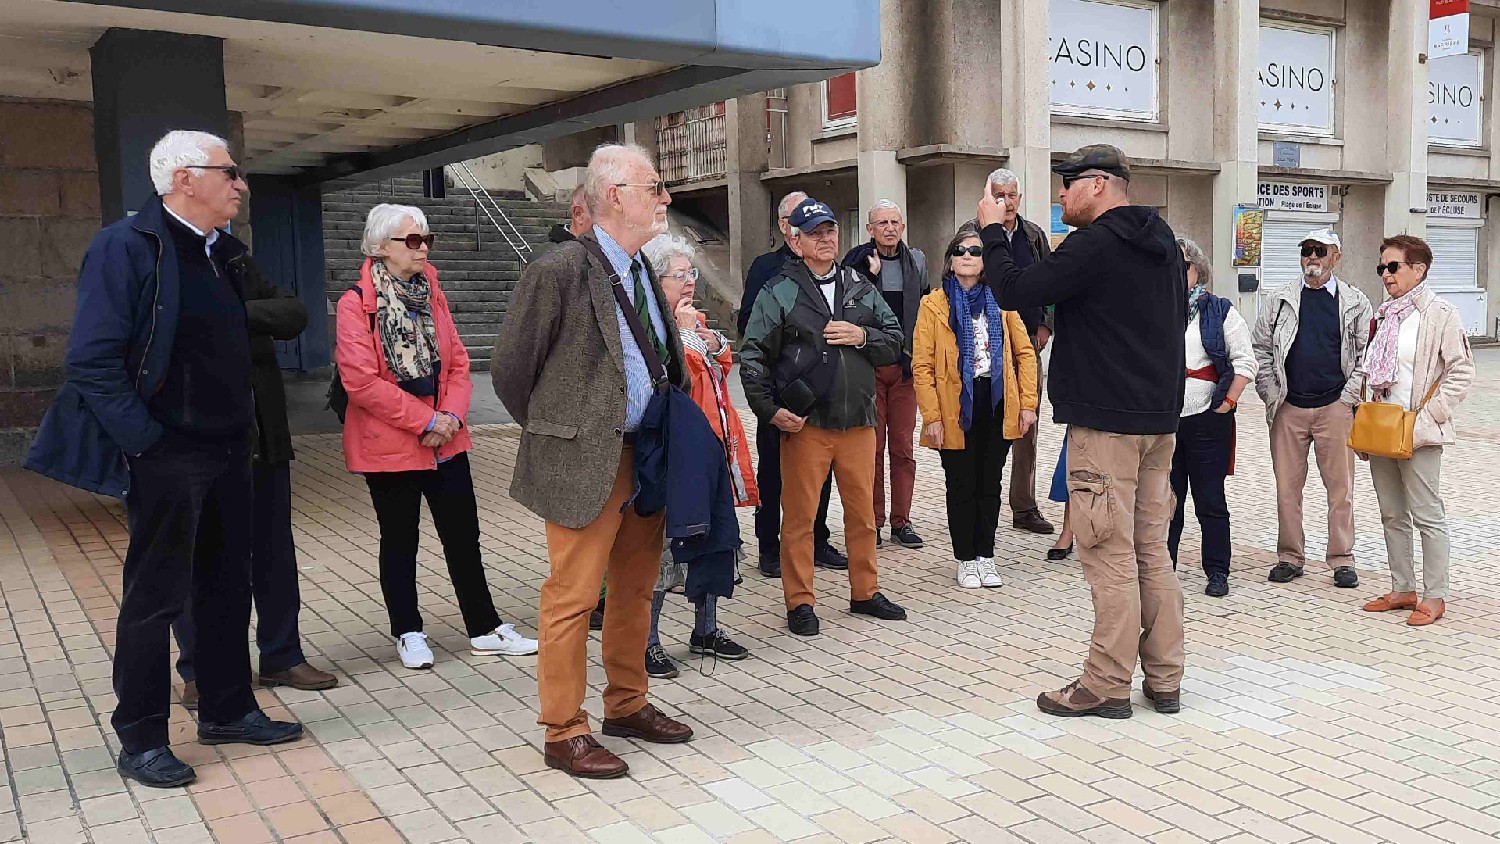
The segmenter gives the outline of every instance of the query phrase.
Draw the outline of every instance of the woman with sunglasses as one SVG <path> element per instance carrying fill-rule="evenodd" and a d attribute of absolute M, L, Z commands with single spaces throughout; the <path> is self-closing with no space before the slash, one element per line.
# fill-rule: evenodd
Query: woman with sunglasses
<path fill-rule="evenodd" d="M 979 235 L 971 228 L 961 228 L 946 250 L 943 283 L 922 300 L 915 327 L 912 365 L 914 386 L 923 423 L 921 445 L 939 450 L 945 476 L 948 525 L 961 589 L 994 588 L 1003 585 L 993 558 L 1000 504 L 1001 476 L 1011 440 L 1019 439 L 1036 422 L 1038 402 L 1036 355 L 1021 317 L 1015 312 L 1001 312 L 988 285 L 983 283 L 983 249 Z"/>
<path fill-rule="evenodd" d="M 490 594 L 481 554 L 476 500 L 467 453 L 472 444 L 464 422 L 472 394 L 468 357 L 428 257 L 434 238 L 420 208 L 382 203 L 369 211 L 361 244 L 365 259 L 358 281 L 338 300 L 336 357 L 340 379 L 349 396 L 342 441 L 348 470 L 365 476 L 380 528 L 379 571 L 382 591 L 400 659 L 408 669 L 432 668 L 434 659 L 418 608 L 416 577 L 421 500 L 425 497 L 439 536 L 473 655 L 535 655 L 539 645 L 500 621 Z"/>
<path fill-rule="evenodd" d="M 1474 374 L 1473 360 L 1459 311 L 1425 285 L 1434 256 L 1424 240 L 1405 234 L 1384 239 L 1377 271 L 1389 296 L 1376 312 L 1374 336 L 1344 390 L 1343 401 L 1353 407 L 1366 400 L 1393 403 L 1417 414 L 1413 431 L 1413 452 L 1409 460 L 1367 455 L 1379 505 L 1393 585 L 1392 591 L 1363 605 L 1364 611 L 1379 612 L 1410 609 L 1407 625 L 1424 627 L 1443 617 L 1448 586 L 1449 546 L 1444 505 L 1440 493 L 1440 474 L 1443 446 L 1455 443 L 1454 412 L 1467 393 Z M 1419 602 L 1414 570 L 1413 526 L 1421 536 L 1423 588 Z"/>

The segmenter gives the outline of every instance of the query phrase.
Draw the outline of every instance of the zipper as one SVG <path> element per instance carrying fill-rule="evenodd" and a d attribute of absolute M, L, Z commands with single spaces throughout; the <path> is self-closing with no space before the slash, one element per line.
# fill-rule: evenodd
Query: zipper
<path fill-rule="evenodd" d="M 158 252 L 154 276 L 155 286 L 151 314 L 151 324 L 146 343 L 143 349 L 134 384 L 137 394 L 140 390 L 142 377 L 151 346 L 153 342 L 159 308 L 159 299 L 161 288 L 160 270 L 164 251 L 164 245 L 160 236 L 155 233 L 138 227 L 133 227 L 138 231 L 151 236 L 156 240 Z"/>

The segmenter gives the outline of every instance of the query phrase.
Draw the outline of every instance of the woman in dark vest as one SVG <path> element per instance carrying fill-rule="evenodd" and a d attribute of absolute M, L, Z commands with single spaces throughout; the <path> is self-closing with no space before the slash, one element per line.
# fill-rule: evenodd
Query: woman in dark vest
<path fill-rule="evenodd" d="M 1186 497 L 1191 486 L 1195 512 L 1202 531 L 1202 563 L 1207 579 L 1206 594 L 1213 597 L 1227 596 L 1230 561 L 1230 521 L 1225 492 L 1225 478 L 1233 472 L 1236 432 L 1234 414 L 1239 396 L 1254 379 L 1257 369 L 1249 326 L 1228 300 L 1210 293 L 1211 265 L 1202 249 L 1191 239 L 1178 238 L 1187 266 L 1188 323 L 1185 335 L 1187 369 L 1182 413 L 1172 465 L 1171 482 L 1177 505 L 1169 530 L 1168 545 L 1175 566 L 1184 525 Z"/>

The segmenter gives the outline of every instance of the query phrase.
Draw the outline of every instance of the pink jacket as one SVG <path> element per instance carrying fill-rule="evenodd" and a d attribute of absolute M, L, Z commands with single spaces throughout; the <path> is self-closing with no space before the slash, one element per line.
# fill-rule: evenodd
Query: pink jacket
<path fill-rule="evenodd" d="M 431 281 L 431 305 L 442 368 L 436 398 L 414 396 L 399 388 L 385 361 L 379 339 L 371 330 L 371 317 L 376 311 L 377 299 L 371 276 L 371 259 L 367 258 L 362 268 L 358 289 L 346 292 L 337 304 L 336 360 L 342 382 L 350 398 L 342 437 L 347 469 L 353 472 L 386 472 L 435 469 L 438 462 L 471 449 L 471 440 L 465 423 L 447 444 L 435 449 L 420 445 L 420 440 L 436 410 L 451 413 L 463 424 L 471 401 L 470 358 L 455 328 L 446 299 L 438 284 L 438 270 L 429 263 L 426 273 Z"/>

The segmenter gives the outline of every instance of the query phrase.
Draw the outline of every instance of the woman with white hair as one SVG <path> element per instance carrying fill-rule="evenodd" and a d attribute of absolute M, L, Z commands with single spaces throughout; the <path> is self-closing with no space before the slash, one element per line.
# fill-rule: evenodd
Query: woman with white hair
<path fill-rule="evenodd" d="M 483 569 L 475 495 L 467 453 L 472 443 L 464 422 L 472 394 L 468 357 L 428 256 L 434 240 L 423 212 L 414 207 L 380 203 L 367 216 L 362 245 L 366 257 L 358 281 L 338 301 L 336 354 L 339 376 L 348 395 L 343 441 L 347 469 L 364 474 L 380 527 L 379 578 L 399 656 L 406 668 L 430 668 L 434 661 L 418 608 L 416 577 L 421 499 L 427 499 L 474 655 L 535 655 L 539 643 L 519 635 L 511 624 L 502 624 L 493 603 Z"/>
<path fill-rule="evenodd" d="M 693 265 L 695 250 L 686 239 L 663 233 L 645 244 L 642 253 L 655 272 L 682 338 L 684 359 L 691 376 L 691 394 L 722 443 L 728 467 L 736 507 L 753 507 L 759 503 L 759 495 L 743 425 L 732 402 L 726 378 L 733 364 L 732 347 L 723 335 L 707 327 L 706 317 L 692 304 L 699 272 Z M 661 644 L 658 628 L 666 593 L 686 583 L 686 565 L 674 562 L 669 549 L 662 556 L 661 572 L 653 593 L 646 662 L 648 676 L 669 679 L 679 673 Z M 726 636 L 716 623 L 716 597 L 710 595 L 695 604 L 695 625 L 690 640 L 690 652 L 738 661 L 749 656 L 749 651 Z"/>

